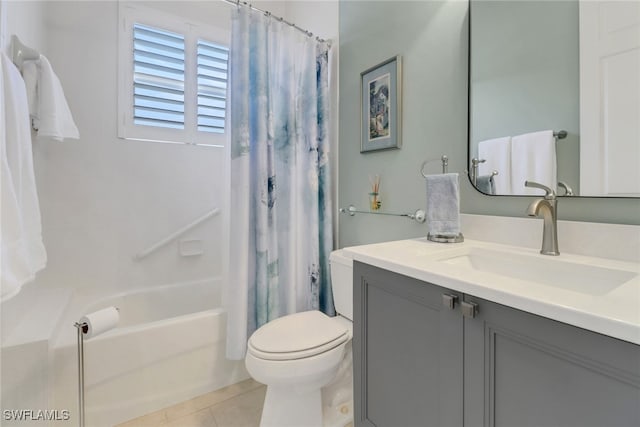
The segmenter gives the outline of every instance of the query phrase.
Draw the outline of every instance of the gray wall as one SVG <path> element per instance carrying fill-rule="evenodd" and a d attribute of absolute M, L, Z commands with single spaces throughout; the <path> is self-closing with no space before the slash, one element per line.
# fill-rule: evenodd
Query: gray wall
<path fill-rule="evenodd" d="M 473 189 L 464 173 L 467 156 L 467 106 L 468 4 L 458 1 L 340 1 L 340 75 L 339 174 L 338 207 L 347 207 L 350 203 L 363 210 L 367 207 L 368 175 L 381 175 L 381 196 L 384 210 L 391 212 L 411 212 L 426 205 L 424 182 L 419 172 L 421 163 L 427 159 L 435 159 L 446 153 L 450 159 L 450 172 L 460 172 L 461 194 L 461 209 L 464 213 L 522 217 L 531 197 L 485 196 Z M 403 145 L 401 149 L 363 154 L 359 153 L 360 141 L 360 72 L 397 54 L 403 55 Z M 340 213 L 339 246 L 345 246 L 426 235 L 426 227 L 403 218 L 361 214 L 351 217 Z M 635 224 L 640 224 L 640 199 L 611 199 L 579 198 L 559 201 L 559 218 L 567 220 Z M 435 173 L 439 171 L 439 163 L 432 163 L 428 171 Z"/>
<path fill-rule="evenodd" d="M 579 55 L 578 0 L 566 1 L 481 1 L 472 3 L 470 16 L 471 26 L 471 125 L 472 157 L 477 156 L 477 142 L 487 139 L 549 129 L 568 131 L 568 138 L 558 141 L 557 148 L 558 181 L 567 182 L 578 195 L 580 178 L 579 169 L 580 160 L 579 143 Z"/>

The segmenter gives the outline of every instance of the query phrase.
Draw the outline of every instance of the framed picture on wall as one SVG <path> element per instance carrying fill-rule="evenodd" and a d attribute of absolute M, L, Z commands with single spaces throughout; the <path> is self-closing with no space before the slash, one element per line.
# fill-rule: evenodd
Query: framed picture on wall
<path fill-rule="evenodd" d="M 397 55 L 361 73 L 361 153 L 401 147 L 401 56 Z"/>

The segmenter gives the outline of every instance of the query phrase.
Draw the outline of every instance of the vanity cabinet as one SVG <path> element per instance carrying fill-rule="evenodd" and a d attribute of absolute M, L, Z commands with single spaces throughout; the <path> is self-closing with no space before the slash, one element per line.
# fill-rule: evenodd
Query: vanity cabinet
<path fill-rule="evenodd" d="M 572 426 L 640 426 L 640 346 L 528 313 L 354 261 L 354 354 L 355 426 L 387 427 L 501 426 L 510 427 L 545 426 L 565 427 Z"/>

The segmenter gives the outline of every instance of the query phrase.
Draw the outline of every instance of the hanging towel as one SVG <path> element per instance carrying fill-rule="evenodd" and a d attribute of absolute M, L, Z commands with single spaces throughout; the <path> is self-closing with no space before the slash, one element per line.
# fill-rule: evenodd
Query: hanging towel
<path fill-rule="evenodd" d="M 526 187 L 524 185 L 525 180 L 536 181 L 556 191 L 557 171 L 555 139 L 552 130 L 546 130 L 512 137 L 512 170 L 511 174 L 512 186 L 512 190 L 514 194 L 537 195 L 545 195 L 544 191 L 539 189 Z"/>
<path fill-rule="evenodd" d="M 2 72 L 0 78 L 0 164 L 2 181 L 1 186 L 1 256 L 2 268 L 0 274 L 0 300 L 3 301 L 17 294 L 21 286 L 34 278 L 36 273 L 46 265 L 46 252 L 42 242 L 41 221 L 33 165 L 31 133 L 25 85 L 18 70 L 5 54 L 0 53 L 0 68 Z"/>
<path fill-rule="evenodd" d="M 481 175 L 476 178 L 476 188 L 483 193 L 491 195 L 495 195 L 494 175 Z"/>
<path fill-rule="evenodd" d="M 38 60 L 24 62 L 22 68 L 23 75 L 27 90 L 29 110 L 33 126 L 38 132 L 38 137 L 46 137 L 61 141 L 68 138 L 79 139 L 79 133 L 69 108 L 60 82 L 53 70 L 48 60 L 43 54 Z"/>
<path fill-rule="evenodd" d="M 507 195 L 512 194 L 511 177 L 511 137 L 508 136 L 481 141 L 478 146 L 478 158 L 485 159 L 485 163 L 480 163 L 478 169 L 478 176 L 483 175 L 490 175 L 493 170 L 497 171 L 498 175 L 494 177 L 494 194 Z"/>
<path fill-rule="evenodd" d="M 38 110 L 38 96 L 37 92 L 39 71 L 38 62 L 40 61 L 31 60 L 23 62 L 21 70 L 23 79 L 26 87 L 29 112 L 32 121 L 37 120 Z"/>
<path fill-rule="evenodd" d="M 459 201 L 459 179 L 457 173 L 447 173 L 449 174 L 426 175 L 427 207 L 426 217 L 429 234 L 447 237 L 455 237 L 460 234 Z"/>

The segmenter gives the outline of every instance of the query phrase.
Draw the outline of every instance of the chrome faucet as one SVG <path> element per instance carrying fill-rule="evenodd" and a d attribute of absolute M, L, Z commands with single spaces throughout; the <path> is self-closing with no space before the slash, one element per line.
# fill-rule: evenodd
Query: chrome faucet
<path fill-rule="evenodd" d="M 527 207 L 527 215 L 535 217 L 542 213 L 543 221 L 543 233 L 542 246 L 540 254 L 556 256 L 560 254 L 558 247 L 557 232 L 557 201 L 555 192 L 548 187 L 539 183 L 531 181 L 525 181 L 525 187 L 530 187 L 542 189 L 546 192 L 544 198 L 535 200 Z"/>

